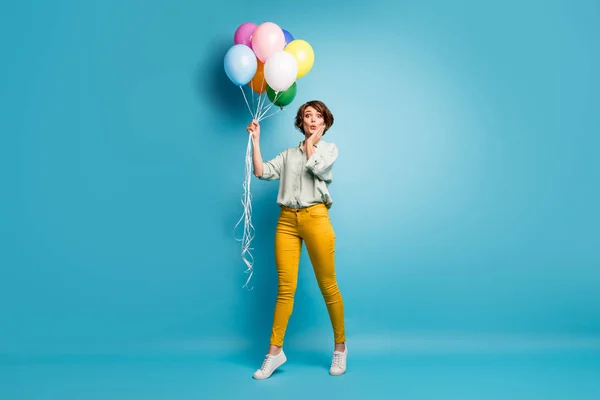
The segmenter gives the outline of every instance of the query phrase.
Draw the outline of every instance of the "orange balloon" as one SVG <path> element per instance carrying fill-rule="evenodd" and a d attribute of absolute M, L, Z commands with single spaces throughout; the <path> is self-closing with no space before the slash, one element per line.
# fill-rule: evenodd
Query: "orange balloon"
<path fill-rule="evenodd" d="M 257 69 L 255 75 L 249 83 L 252 90 L 258 94 L 264 93 L 267 89 L 267 84 L 264 78 L 264 63 L 257 59 Z"/>

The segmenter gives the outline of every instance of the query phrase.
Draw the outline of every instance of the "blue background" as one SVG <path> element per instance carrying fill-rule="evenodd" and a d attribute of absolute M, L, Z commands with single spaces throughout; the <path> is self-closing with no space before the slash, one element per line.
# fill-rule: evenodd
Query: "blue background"
<path fill-rule="evenodd" d="M 503 348 L 600 348 L 600 245 L 599 68 L 600 7 L 596 1 L 410 2 L 251 2 L 131 1 L 26 1 L 4 5 L 0 20 L 1 70 L 0 326 L 0 354 L 10 363 L 37 357 L 101 354 L 201 354 L 230 352 L 248 365 L 239 378 L 247 379 L 267 348 L 276 290 L 273 252 L 277 183 L 252 180 L 253 220 L 256 229 L 254 291 L 241 289 L 246 277 L 233 229 L 242 212 L 241 199 L 249 114 L 240 92 L 223 72 L 223 55 L 233 43 L 233 34 L 239 23 L 272 21 L 313 46 L 317 58 L 311 73 L 298 81 L 298 96 L 289 108 L 262 123 L 262 152 L 266 159 L 303 139 L 293 127 L 294 110 L 306 100 L 321 99 L 330 107 L 337 121 L 324 138 L 337 144 L 341 153 L 334 170 L 332 219 L 337 235 L 337 276 L 345 300 L 348 341 L 356 353 Z M 295 307 L 286 339 L 288 347 L 329 352 L 334 336 L 307 255 L 304 251 Z"/>

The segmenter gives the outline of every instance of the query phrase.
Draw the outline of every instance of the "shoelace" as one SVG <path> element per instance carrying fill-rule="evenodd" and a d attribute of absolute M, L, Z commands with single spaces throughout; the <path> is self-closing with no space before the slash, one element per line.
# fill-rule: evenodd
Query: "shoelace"
<path fill-rule="evenodd" d="M 262 365 L 261 366 L 260 370 L 264 371 L 262 372 L 266 371 L 269 364 L 272 358 L 270 355 L 267 355 L 263 361 Z"/>
<path fill-rule="evenodd" d="M 334 352 L 333 365 L 336 367 L 342 368 L 342 358 L 343 354 L 342 353 Z"/>

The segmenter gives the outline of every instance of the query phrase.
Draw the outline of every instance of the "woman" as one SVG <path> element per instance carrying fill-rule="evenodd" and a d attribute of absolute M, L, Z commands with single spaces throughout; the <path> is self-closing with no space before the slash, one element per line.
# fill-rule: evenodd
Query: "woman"
<path fill-rule="evenodd" d="M 260 150 L 260 125 L 254 120 L 246 128 L 252 136 L 254 175 L 263 180 L 280 180 L 277 202 L 281 209 L 275 236 L 275 254 L 278 277 L 278 290 L 269 349 L 261 367 L 252 375 L 256 379 L 266 379 L 287 360 L 282 348 L 287 325 L 292 312 L 297 281 L 302 242 L 305 243 L 321 292 L 325 300 L 334 332 L 334 351 L 330 372 L 331 376 L 345 374 L 347 353 L 344 323 L 344 305 L 337 285 L 334 262 L 335 236 L 328 213 L 332 200 L 327 187 L 332 181 L 332 167 L 338 155 L 337 146 L 321 139 L 334 122 L 333 115 L 322 101 L 310 101 L 299 108 L 295 120 L 295 127 L 303 133 L 305 139 L 297 146 L 286 149 L 269 162 L 263 162 Z"/>

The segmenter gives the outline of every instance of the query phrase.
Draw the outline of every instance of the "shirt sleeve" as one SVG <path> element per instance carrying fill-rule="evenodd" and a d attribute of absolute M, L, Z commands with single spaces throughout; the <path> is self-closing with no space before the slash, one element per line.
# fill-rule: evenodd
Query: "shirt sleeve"
<path fill-rule="evenodd" d="M 263 163 L 263 175 L 258 179 L 265 180 L 278 180 L 280 179 L 284 164 L 284 156 L 285 151 L 279 154 L 273 159 Z"/>
<path fill-rule="evenodd" d="M 334 143 L 330 143 L 327 148 L 320 152 L 316 151 L 306 162 L 306 168 L 318 178 L 327 183 L 331 183 L 333 177 L 332 172 L 332 168 L 338 156 L 338 148 Z"/>

